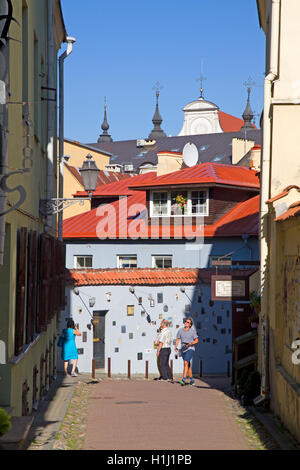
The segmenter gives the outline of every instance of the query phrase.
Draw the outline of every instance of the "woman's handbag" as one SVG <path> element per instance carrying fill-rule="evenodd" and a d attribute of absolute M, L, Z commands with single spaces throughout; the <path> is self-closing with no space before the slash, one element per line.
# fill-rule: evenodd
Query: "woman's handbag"
<path fill-rule="evenodd" d="M 63 336 L 59 336 L 57 345 L 58 347 L 62 347 L 64 343 L 64 338 Z"/>
<path fill-rule="evenodd" d="M 181 348 L 181 352 L 185 352 L 188 348 L 188 346 L 189 348 L 188 343 L 182 343 Z"/>

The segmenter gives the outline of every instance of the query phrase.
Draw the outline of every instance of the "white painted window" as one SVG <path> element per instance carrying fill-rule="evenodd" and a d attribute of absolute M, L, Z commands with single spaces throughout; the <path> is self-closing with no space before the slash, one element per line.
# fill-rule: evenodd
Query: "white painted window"
<path fill-rule="evenodd" d="M 209 216 L 209 194 L 208 190 L 198 190 L 184 190 L 162 191 L 152 191 L 150 194 L 150 217 L 171 217 L 194 216 Z"/>
<path fill-rule="evenodd" d="M 117 267 L 121 269 L 122 268 L 136 268 L 137 266 L 137 256 L 135 255 L 118 255 L 117 260 Z"/>
<path fill-rule="evenodd" d="M 153 207 L 152 205 L 153 215 L 159 216 L 162 215 L 167 215 L 168 213 L 168 193 L 166 192 L 154 192 L 153 195 Z"/>
<path fill-rule="evenodd" d="M 78 255 L 74 256 L 74 267 L 75 269 L 92 268 L 93 266 L 93 256 L 91 255 Z"/>
<path fill-rule="evenodd" d="M 191 211 L 193 215 L 208 215 L 208 204 L 207 191 L 191 191 Z"/>
<path fill-rule="evenodd" d="M 155 268 L 171 268 L 172 266 L 172 255 L 153 255 L 152 258 L 152 267 Z"/>

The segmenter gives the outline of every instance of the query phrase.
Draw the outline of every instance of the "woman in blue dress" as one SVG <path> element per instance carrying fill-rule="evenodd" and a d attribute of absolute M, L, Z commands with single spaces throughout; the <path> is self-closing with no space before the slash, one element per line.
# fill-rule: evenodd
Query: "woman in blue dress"
<path fill-rule="evenodd" d="M 67 375 L 67 371 L 69 360 L 73 360 L 71 375 L 74 377 L 78 375 L 76 372 L 76 368 L 78 360 L 78 353 L 75 342 L 75 336 L 81 336 L 81 332 L 80 332 L 72 319 L 68 319 L 67 324 L 67 328 L 63 329 L 62 333 L 64 340 L 62 348 L 61 357 L 64 362 L 64 374 Z"/>

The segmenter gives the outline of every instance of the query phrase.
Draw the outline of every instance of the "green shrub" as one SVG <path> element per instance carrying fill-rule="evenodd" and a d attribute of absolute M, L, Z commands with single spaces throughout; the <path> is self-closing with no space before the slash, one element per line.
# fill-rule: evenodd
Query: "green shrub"
<path fill-rule="evenodd" d="M 249 373 L 248 377 L 243 387 L 243 390 L 245 394 L 248 398 L 252 399 L 256 397 L 260 394 L 260 385 L 261 381 L 259 372 L 258 371 L 254 371 Z"/>
<path fill-rule="evenodd" d="M 0 408 L 0 436 L 5 434 L 6 433 L 10 430 L 12 425 L 10 419 L 11 421 L 11 418 L 6 412 L 4 409 Z"/>
<path fill-rule="evenodd" d="M 241 389 L 244 389 L 244 386 L 247 380 L 249 375 L 249 371 L 247 369 L 243 369 L 240 374 L 240 375 L 237 380 L 237 383 Z"/>

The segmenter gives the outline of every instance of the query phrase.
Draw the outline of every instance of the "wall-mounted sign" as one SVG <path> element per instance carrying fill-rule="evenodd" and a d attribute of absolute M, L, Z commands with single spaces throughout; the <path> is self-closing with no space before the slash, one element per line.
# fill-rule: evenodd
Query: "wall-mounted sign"
<path fill-rule="evenodd" d="M 216 300 L 229 300 L 227 301 L 236 300 L 248 300 L 249 296 L 249 285 L 248 278 L 241 277 L 232 275 L 215 275 L 211 277 L 211 300 L 215 301 Z"/>

